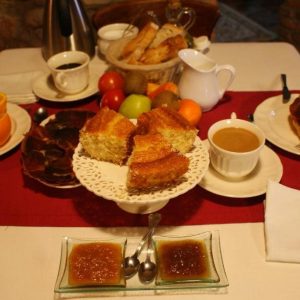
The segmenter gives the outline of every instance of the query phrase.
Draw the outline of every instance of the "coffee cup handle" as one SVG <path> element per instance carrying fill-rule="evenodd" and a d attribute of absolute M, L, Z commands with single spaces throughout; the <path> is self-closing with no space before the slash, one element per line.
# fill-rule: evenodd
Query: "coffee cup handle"
<path fill-rule="evenodd" d="M 66 77 L 64 72 L 61 72 L 57 74 L 55 78 L 56 81 L 58 85 L 60 85 L 62 87 L 66 87 L 67 84 L 66 80 L 65 82 Z"/>
<path fill-rule="evenodd" d="M 219 91 L 219 95 L 220 99 L 222 98 L 225 92 L 229 87 L 232 83 L 235 77 L 235 75 L 236 71 L 234 67 L 230 65 L 219 65 L 221 66 L 217 66 L 216 71 L 216 77 L 222 71 L 227 71 L 229 74 L 229 76 L 226 83 L 225 83 L 224 87 L 220 88 Z"/>

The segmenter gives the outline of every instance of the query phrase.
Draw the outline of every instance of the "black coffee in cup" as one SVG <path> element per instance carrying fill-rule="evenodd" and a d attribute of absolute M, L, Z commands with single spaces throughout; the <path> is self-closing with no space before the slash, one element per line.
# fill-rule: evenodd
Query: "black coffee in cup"
<path fill-rule="evenodd" d="M 76 68 L 82 65 L 79 63 L 68 63 L 66 64 L 61 65 L 57 67 L 56 68 L 56 69 L 63 70 L 69 69 Z"/>
<path fill-rule="evenodd" d="M 89 82 L 89 65 L 90 59 L 89 55 L 81 51 L 63 51 L 65 52 L 58 53 L 51 57 L 47 60 L 47 64 L 51 72 L 52 77 L 56 88 L 65 94 L 74 94 L 78 93 L 82 91 L 88 86 Z"/>

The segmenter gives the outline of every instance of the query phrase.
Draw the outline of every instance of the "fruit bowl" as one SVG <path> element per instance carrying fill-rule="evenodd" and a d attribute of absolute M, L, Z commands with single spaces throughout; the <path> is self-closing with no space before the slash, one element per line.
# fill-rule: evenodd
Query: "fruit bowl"
<path fill-rule="evenodd" d="M 170 60 L 159 64 L 145 65 L 137 65 L 125 63 L 125 62 L 120 60 L 120 56 L 121 52 L 125 45 L 129 42 L 130 38 L 125 38 L 118 40 L 111 43 L 106 53 L 106 60 L 110 63 L 113 68 L 122 73 L 125 74 L 130 71 L 139 71 L 143 73 L 149 82 L 152 82 L 160 84 L 170 81 L 177 82 L 178 77 L 181 69 L 181 61 L 179 57 L 174 58 Z"/>

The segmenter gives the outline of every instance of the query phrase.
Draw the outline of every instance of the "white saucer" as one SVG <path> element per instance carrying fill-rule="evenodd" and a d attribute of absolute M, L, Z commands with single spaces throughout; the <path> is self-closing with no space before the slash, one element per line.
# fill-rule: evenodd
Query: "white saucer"
<path fill-rule="evenodd" d="M 89 84 L 86 89 L 79 93 L 70 95 L 64 94 L 57 90 L 54 84 L 50 73 L 45 73 L 39 77 L 34 81 L 32 89 L 35 95 L 42 99 L 54 102 L 67 102 L 78 101 L 84 99 L 97 93 L 98 91 L 98 84 L 99 74 L 93 73 L 95 72 L 90 72 L 90 79 Z"/>
<path fill-rule="evenodd" d="M 9 139 L 4 145 L 0 147 L 0 155 L 2 155 L 6 153 L 12 149 L 20 143 L 23 139 L 26 133 L 30 130 L 31 124 L 31 120 L 30 116 L 27 112 L 26 110 L 15 104 L 9 103 L 7 103 L 7 111 L 12 121 L 12 124 L 11 135 Z"/>
<path fill-rule="evenodd" d="M 257 107 L 254 113 L 254 120 L 255 124 L 261 128 L 265 134 L 266 138 L 272 143 L 280 148 L 296 155 L 300 155 L 300 150 L 295 147 L 300 142 L 298 137 L 294 131 L 290 123 L 289 116 L 290 115 L 289 108 L 290 104 L 300 95 L 297 94 L 292 94 L 290 101 L 287 103 L 282 103 L 282 95 L 271 97 L 265 100 L 259 105 Z"/>
<path fill-rule="evenodd" d="M 257 196 L 265 193 L 267 189 L 267 183 L 269 179 L 279 183 L 282 176 L 283 168 L 280 159 L 276 153 L 266 146 L 262 150 L 258 164 L 251 174 L 239 180 L 230 180 L 224 177 L 214 170 L 210 163 L 210 165 L 208 170 L 199 184 L 204 189 L 218 195 L 236 198 L 245 198 Z M 207 139 L 205 142 L 206 146 L 209 147 Z"/>

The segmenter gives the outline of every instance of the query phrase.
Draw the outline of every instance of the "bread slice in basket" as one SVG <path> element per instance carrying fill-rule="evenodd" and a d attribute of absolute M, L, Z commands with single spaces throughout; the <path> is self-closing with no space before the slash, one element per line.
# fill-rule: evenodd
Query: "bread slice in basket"
<path fill-rule="evenodd" d="M 145 50 L 151 43 L 155 37 L 159 29 L 158 25 L 152 22 L 150 22 L 144 26 L 135 38 L 129 41 L 125 46 L 122 51 L 121 56 L 124 60 L 125 58 L 127 62 L 135 65 L 143 54 Z"/>
<path fill-rule="evenodd" d="M 179 35 L 183 37 L 185 36 L 185 32 L 182 27 L 179 27 L 174 25 L 170 23 L 165 23 L 158 31 L 155 37 L 149 46 L 149 48 L 155 48 L 157 47 L 165 41 L 170 38 L 172 38 Z"/>
<path fill-rule="evenodd" d="M 160 29 L 157 24 L 149 21 L 141 30 L 136 37 L 129 41 L 122 49 L 120 59 L 129 64 L 146 64 L 144 65 L 158 64 L 172 59 L 176 57 L 179 50 L 188 47 L 185 37 L 185 31 L 181 28 L 169 23 L 164 24 Z"/>

